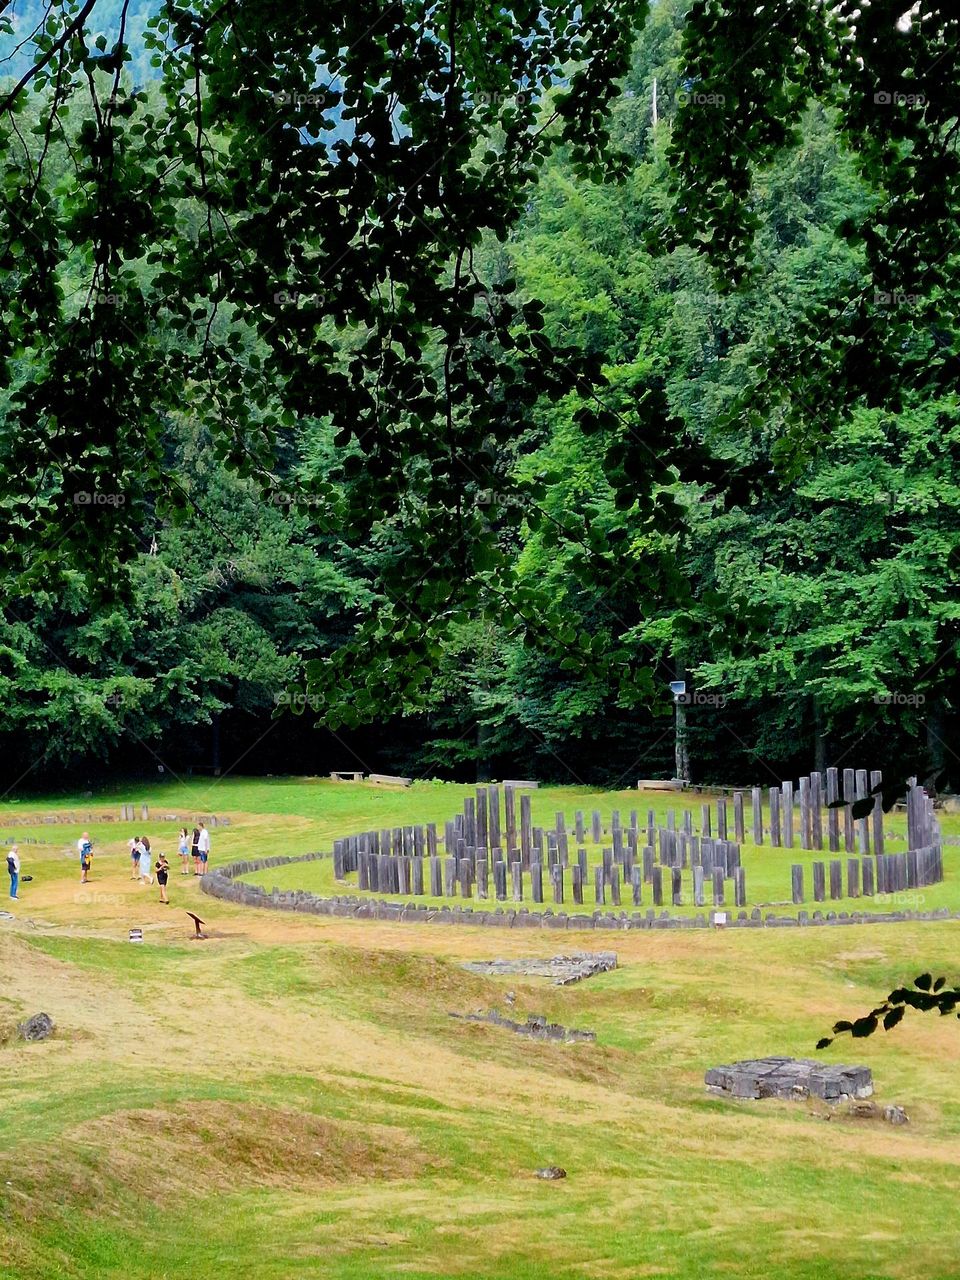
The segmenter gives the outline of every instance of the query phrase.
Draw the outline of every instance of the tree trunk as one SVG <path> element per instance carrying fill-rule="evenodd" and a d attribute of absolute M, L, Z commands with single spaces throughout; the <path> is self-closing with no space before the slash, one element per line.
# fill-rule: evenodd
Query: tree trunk
<path fill-rule="evenodd" d="M 812 715 L 814 735 L 813 749 L 814 763 L 814 769 L 821 774 L 825 772 L 827 765 L 827 738 L 823 726 L 823 719 L 820 701 L 816 694 L 812 696 Z"/>
<path fill-rule="evenodd" d="M 924 723 L 926 742 L 927 764 L 930 773 L 936 775 L 944 770 L 946 760 L 945 735 L 945 717 L 943 704 L 941 700 L 928 701 Z M 941 779 L 938 789 L 942 788 L 943 779 Z"/>
<path fill-rule="evenodd" d="M 219 776 L 221 769 L 220 724 L 220 712 L 215 712 L 212 717 L 211 730 L 212 760 L 214 775 Z"/>
<path fill-rule="evenodd" d="M 678 700 L 675 704 L 676 725 L 675 730 L 675 778 L 686 782 L 690 782 L 689 759 L 686 732 L 686 706 Z"/>
<path fill-rule="evenodd" d="M 476 763 L 476 783 L 484 783 L 489 781 L 491 776 L 491 764 L 488 753 L 488 744 L 490 736 L 489 726 L 478 720 L 476 727 L 476 744 L 478 753 Z"/>

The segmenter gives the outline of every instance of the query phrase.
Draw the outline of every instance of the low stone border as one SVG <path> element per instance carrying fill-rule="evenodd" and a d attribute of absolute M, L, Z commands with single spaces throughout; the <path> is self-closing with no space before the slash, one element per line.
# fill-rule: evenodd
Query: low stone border
<path fill-rule="evenodd" d="M 298 856 L 278 856 L 230 863 L 201 877 L 201 891 L 216 898 L 242 905 L 326 916 L 396 922 L 512 928 L 542 928 L 580 930 L 673 929 L 713 928 L 707 916 L 702 913 L 692 917 L 676 916 L 648 909 L 645 913 L 573 913 L 499 908 L 486 912 L 458 906 L 429 907 L 423 904 L 346 896 L 320 897 L 304 890 L 268 890 L 239 880 L 235 877 L 278 866 L 327 858 L 331 855 L 322 851 Z M 727 911 L 726 928 L 806 927 L 944 920 L 954 917 L 947 907 L 929 912 L 896 911 L 887 913 L 799 911 L 796 916 L 763 915 L 758 907 L 748 913 L 742 909 L 734 919 L 733 911 Z"/>

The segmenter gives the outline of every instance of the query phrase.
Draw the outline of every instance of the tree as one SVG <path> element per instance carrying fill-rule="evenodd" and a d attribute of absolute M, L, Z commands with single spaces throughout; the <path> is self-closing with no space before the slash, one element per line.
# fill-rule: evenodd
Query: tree
<path fill-rule="evenodd" d="M 721 287 L 735 286 L 756 270 L 757 183 L 775 159 L 800 140 L 803 114 L 814 99 L 836 110 L 839 134 L 854 158 L 870 200 L 836 224 L 836 235 L 862 255 L 863 268 L 854 286 L 840 280 L 832 296 L 813 298 L 801 322 L 772 337 L 745 396 L 731 405 L 731 414 L 756 423 L 776 409 L 785 423 L 777 454 L 785 468 L 799 471 L 810 452 L 857 403 L 898 413 L 907 394 L 950 395 L 958 388 L 955 308 L 960 288 L 960 257 L 951 250 L 960 202 L 957 105 L 954 90 L 960 68 L 960 18 L 952 7 L 936 4 L 908 9 L 887 2 L 864 6 L 850 0 L 820 4 L 775 0 L 758 5 L 738 0 L 694 0 L 684 32 L 685 91 L 671 145 L 674 174 L 673 220 L 677 236 L 698 248 L 716 270 Z"/>
<path fill-rule="evenodd" d="M 314 520 L 356 551 L 382 526 L 404 549 L 390 560 L 374 612 L 335 656 L 310 668 L 313 697 L 338 703 L 337 722 L 357 722 L 386 696 L 409 698 L 425 684 L 442 630 L 488 603 L 487 580 L 502 564 L 475 500 L 494 478 L 498 450 L 521 430 L 534 403 L 603 385 L 595 362 L 544 337 L 537 304 L 516 305 L 508 281 L 494 286 L 476 273 L 475 252 L 484 234 L 503 238 L 518 220 L 545 156 L 564 143 L 578 174 L 600 177 L 623 170 L 608 144 L 607 110 L 646 7 L 626 0 L 600 7 L 558 0 L 494 10 L 459 0 L 444 7 L 373 0 L 349 6 L 211 2 L 187 9 L 168 3 L 150 25 L 147 40 L 161 75 L 162 105 L 127 81 L 129 2 L 122 3 L 115 37 L 90 39 L 98 0 L 56 6 L 36 41 L 34 66 L 0 101 L 4 204 L 0 264 L 6 279 L 0 345 L 9 397 L 0 461 L 14 482 L 4 505 L 0 544 L 17 591 L 71 566 L 101 591 L 134 552 L 145 521 L 171 518 L 188 497 L 164 472 L 166 421 L 186 393 L 216 455 L 266 489 L 273 487 L 277 436 L 300 419 L 327 418 L 340 452 L 327 476 L 314 480 Z M 27 164 L 18 122 L 28 110 L 29 90 L 44 95 L 41 153 Z M 67 152 L 69 181 L 54 185 L 46 158 Z M 91 107 L 74 134 L 66 113 L 83 98 Z M 135 492 L 156 496 L 154 508 L 119 500 Z M 67 274 L 80 281 L 78 303 L 64 295 Z M 77 494 L 93 495 L 78 520 Z M 346 340 L 330 340 L 331 322 Z"/>

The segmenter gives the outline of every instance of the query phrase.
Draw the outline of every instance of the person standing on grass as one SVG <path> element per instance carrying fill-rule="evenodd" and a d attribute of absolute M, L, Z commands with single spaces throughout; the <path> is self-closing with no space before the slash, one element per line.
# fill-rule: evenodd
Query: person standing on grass
<path fill-rule="evenodd" d="M 201 866 L 200 873 L 202 875 L 206 873 L 210 849 L 210 835 L 204 823 L 200 822 L 199 827 L 198 848 L 200 856 L 200 862 Z"/>
<path fill-rule="evenodd" d="M 10 878 L 10 893 L 9 895 L 12 900 L 18 900 L 18 893 L 21 865 L 17 845 L 13 845 L 10 849 L 7 856 L 7 867 Z"/>
<path fill-rule="evenodd" d="M 181 862 L 181 875 L 189 875 L 189 867 L 190 845 L 188 832 L 186 827 L 182 827 L 180 831 L 178 845 L 178 850 Z"/>
<path fill-rule="evenodd" d="M 154 879 L 151 870 L 151 854 L 149 840 L 145 837 L 141 837 L 140 842 L 141 849 L 140 858 L 140 871 L 141 881 L 153 885 Z"/>
<path fill-rule="evenodd" d="M 169 864 L 164 854 L 160 852 L 157 857 L 157 864 L 156 877 L 160 892 L 160 902 L 169 904 L 169 899 L 167 895 L 167 886 L 169 870 Z"/>
<path fill-rule="evenodd" d="M 138 880 L 140 877 L 140 868 L 139 870 L 141 847 L 140 842 L 140 837 L 134 835 L 129 842 L 131 861 L 131 880 Z"/>
<path fill-rule="evenodd" d="M 194 862 L 194 875 L 199 876 L 201 872 L 200 852 L 199 847 L 200 831 L 200 827 L 194 827 L 192 834 L 191 851 Z"/>
<path fill-rule="evenodd" d="M 84 832 L 77 844 L 80 861 L 81 877 L 81 883 L 87 883 L 92 863 L 92 845 L 87 832 Z"/>

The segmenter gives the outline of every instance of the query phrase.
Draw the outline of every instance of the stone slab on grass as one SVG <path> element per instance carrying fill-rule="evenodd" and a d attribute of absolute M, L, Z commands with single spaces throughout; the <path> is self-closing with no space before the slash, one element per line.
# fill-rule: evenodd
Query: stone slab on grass
<path fill-rule="evenodd" d="M 705 1074 L 705 1084 L 710 1091 L 732 1097 L 756 1099 L 770 1097 L 796 1099 L 814 1096 L 832 1104 L 852 1098 L 867 1098 L 873 1093 L 872 1074 L 869 1068 L 861 1066 L 832 1065 L 808 1059 L 796 1059 L 785 1057 L 768 1057 L 711 1068 Z"/>
<path fill-rule="evenodd" d="M 617 967 L 617 955 L 611 951 L 594 953 L 578 952 L 549 958 L 503 959 L 465 963 L 463 967 L 472 972 L 486 976 L 528 976 L 549 978 L 557 985 L 568 985 Z"/>

